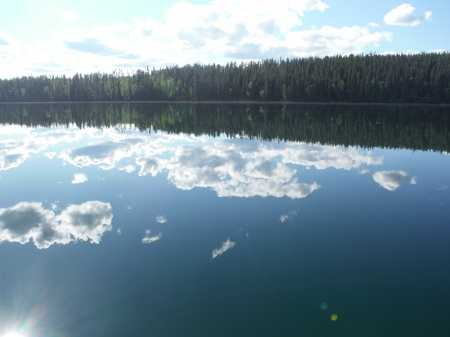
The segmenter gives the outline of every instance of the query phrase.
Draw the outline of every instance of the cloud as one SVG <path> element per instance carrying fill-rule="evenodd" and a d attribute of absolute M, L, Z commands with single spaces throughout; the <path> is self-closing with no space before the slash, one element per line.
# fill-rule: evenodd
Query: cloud
<path fill-rule="evenodd" d="M 118 166 L 118 170 L 122 170 L 128 173 L 130 173 L 136 170 L 136 167 L 133 165 L 125 165 L 127 166 L 119 167 Z"/>
<path fill-rule="evenodd" d="M 88 178 L 85 174 L 81 173 L 76 173 L 75 175 L 74 173 L 74 178 L 71 182 L 74 184 L 77 184 L 86 182 L 88 179 Z"/>
<path fill-rule="evenodd" d="M 163 223 L 167 223 L 167 220 L 165 216 L 159 215 L 156 218 L 156 220 L 157 222 L 162 224 Z"/>
<path fill-rule="evenodd" d="M 409 175 L 404 171 L 379 171 L 374 173 L 373 176 L 374 181 L 387 190 L 394 191 L 401 186 L 402 181 L 408 182 L 411 184 L 417 184 L 417 178 Z"/>
<path fill-rule="evenodd" d="M 324 26 L 319 29 L 304 30 L 291 32 L 286 33 L 286 37 L 283 43 L 288 49 L 287 55 L 296 57 L 319 56 L 323 56 L 337 54 L 343 55 L 353 53 L 361 53 L 366 47 L 377 47 L 380 42 L 392 40 L 392 32 L 371 32 L 369 28 L 357 26 L 336 28 L 331 26 Z"/>
<path fill-rule="evenodd" d="M 45 151 L 44 156 L 50 159 L 54 159 L 53 158 L 56 154 L 56 152 L 46 152 Z"/>
<path fill-rule="evenodd" d="M 142 239 L 142 243 L 146 244 L 155 242 L 156 241 L 162 238 L 162 233 L 157 234 L 159 235 L 151 236 L 151 230 L 146 230 L 145 233 L 144 237 Z"/>
<path fill-rule="evenodd" d="M 269 3 L 254 1 L 214 1 L 206 5 L 194 5 L 184 2 L 173 5 L 165 14 L 165 20 L 163 25 L 167 31 L 172 32 L 174 38 L 180 41 L 186 52 L 197 50 L 212 52 L 223 57 L 232 59 L 247 60 L 274 57 L 299 57 L 315 55 L 320 56 L 338 54 L 358 53 L 368 46 L 376 47 L 380 41 L 391 40 L 391 33 L 385 32 L 372 33 L 366 28 L 356 26 L 337 28 L 326 26 L 319 29 L 304 30 L 300 29 L 302 23 L 301 19 L 307 11 L 317 10 L 322 11 L 329 7 L 321 1 L 300 1 L 280 0 L 275 7 Z M 187 16 L 191 20 L 184 20 Z"/>
<path fill-rule="evenodd" d="M 5 32 L 0 30 L 0 46 L 3 45 L 8 46 L 13 44 L 14 42 L 14 38 L 13 40 L 12 36 Z"/>
<path fill-rule="evenodd" d="M 415 14 L 416 8 L 409 4 L 404 4 L 395 8 L 388 13 L 384 17 L 384 21 L 387 25 L 406 26 L 416 26 L 420 24 L 426 20 L 431 20 L 432 12 L 430 11 L 426 11 L 423 16 L 419 16 Z"/>
<path fill-rule="evenodd" d="M 104 42 L 97 38 L 84 38 L 80 41 L 67 41 L 69 40 L 64 41 L 64 45 L 68 48 L 74 50 L 84 52 L 95 54 L 103 56 L 110 56 L 123 54 L 123 51 L 112 48 L 106 45 Z"/>
<path fill-rule="evenodd" d="M 79 17 L 80 16 L 76 13 L 71 11 L 60 11 L 59 14 L 62 20 L 67 23 L 73 23 L 78 21 Z"/>
<path fill-rule="evenodd" d="M 322 0 L 278 0 L 275 7 L 272 1 L 259 1 L 217 0 L 202 4 L 194 4 L 184 1 L 172 3 L 163 14 L 161 20 L 148 17 L 133 18 L 126 22 L 122 21 L 109 25 L 94 24 L 85 29 L 66 29 L 50 39 L 41 39 L 47 46 L 28 47 L 23 54 L 11 49 L 8 58 L 22 58 L 15 62 L 17 69 L 11 70 L 5 66 L 0 72 L 14 75 L 29 75 L 29 71 L 37 72 L 58 72 L 66 75 L 78 73 L 111 72 L 119 66 L 134 69 L 148 66 L 156 68 L 174 64 L 213 63 L 224 64 L 228 62 L 270 58 L 302 57 L 357 53 L 373 50 L 379 43 L 391 40 L 393 34 L 370 27 L 325 27 L 309 29 L 303 27 L 303 18 L 313 12 L 319 13 L 327 10 L 329 6 Z M 57 69 L 40 65 L 49 61 L 66 60 L 66 66 Z M 74 21 L 78 17 L 76 13 L 66 11 L 61 14 L 69 21 Z M 73 50 L 85 53 L 82 58 Z"/>
<path fill-rule="evenodd" d="M 226 240 L 228 241 L 223 242 L 221 247 L 217 249 L 214 249 L 212 253 L 212 258 L 215 258 L 221 255 L 228 250 L 235 246 L 235 242 L 233 242 L 228 239 Z"/>
<path fill-rule="evenodd" d="M 71 242 L 80 240 L 98 244 L 105 232 L 112 229 L 111 223 L 112 219 L 111 206 L 109 203 L 105 203 L 98 201 L 89 201 L 79 205 L 70 205 L 57 216 L 53 210 L 43 208 L 42 203 L 32 202 L 21 202 L 9 208 L 0 209 L 0 241 L 17 242 L 23 244 L 32 241 L 37 248 L 42 249 L 47 248 L 53 244 L 67 244 Z"/>

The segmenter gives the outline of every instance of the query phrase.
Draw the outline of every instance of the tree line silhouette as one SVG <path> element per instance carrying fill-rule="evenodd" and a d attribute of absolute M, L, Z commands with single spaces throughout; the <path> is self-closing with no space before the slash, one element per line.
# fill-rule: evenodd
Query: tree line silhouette
<path fill-rule="evenodd" d="M 124 103 L 64 104 L 16 104 L 0 105 L 0 124 L 17 124 L 29 127 L 77 126 L 81 128 L 91 127 L 100 128 L 115 128 L 120 131 L 125 131 L 135 127 L 142 132 L 155 132 L 162 131 L 175 134 L 184 133 L 198 135 L 208 135 L 214 137 L 225 134 L 229 137 L 246 137 L 272 141 L 289 141 L 349 146 L 358 146 L 366 148 L 403 148 L 428 151 L 450 152 L 450 116 L 448 108 L 436 106 L 400 106 L 309 104 L 258 104 L 172 103 Z"/>
<path fill-rule="evenodd" d="M 0 102 L 53 102 L 76 101 L 180 101 L 213 100 L 228 101 L 237 100 L 270 101 L 411 103 L 450 103 L 450 53 L 435 53 L 384 55 L 377 54 L 300 58 L 280 60 L 269 59 L 257 62 L 201 65 L 170 66 L 163 69 L 151 69 L 139 70 L 130 74 L 120 70 L 111 73 L 77 74 L 71 77 L 61 76 L 29 76 L 0 80 Z"/>

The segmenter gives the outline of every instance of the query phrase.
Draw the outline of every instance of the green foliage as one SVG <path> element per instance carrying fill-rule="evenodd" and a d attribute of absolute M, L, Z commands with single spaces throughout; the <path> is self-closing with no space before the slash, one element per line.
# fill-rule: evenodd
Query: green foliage
<path fill-rule="evenodd" d="M 181 67 L 175 66 L 157 70 L 153 69 L 139 70 L 131 74 L 119 70 L 110 74 L 97 73 L 88 75 L 75 74 L 72 78 L 63 77 L 26 77 L 0 80 L 0 102 L 35 102 L 94 101 L 200 101 L 216 100 L 225 101 L 237 100 L 266 101 L 403 103 L 450 103 L 450 53 L 424 53 L 413 55 L 379 55 L 375 54 L 277 60 L 271 59 L 243 64 L 229 63 L 225 65 L 188 65 Z"/>
<path fill-rule="evenodd" d="M 282 141 L 296 141 L 334 145 L 393 148 L 407 148 L 417 150 L 450 152 L 450 116 L 448 108 L 436 106 L 363 105 L 351 104 L 347 105 L 325 104 L 267 104 L 165 103 L 109 103 L 79 104 L 0 104 L 0 124 L 18 124 L 33 127 L 39 126 L 50 127 L 56 125 L 62 126 L 74 124 L 81 128 L 88 127 L 126 129 L 133 125 L 142 131 L 164 131 L 170 133 L 182 133 L 215 136 L 225 134 L 231 137 L 245 136 L 267 140 Z"/>

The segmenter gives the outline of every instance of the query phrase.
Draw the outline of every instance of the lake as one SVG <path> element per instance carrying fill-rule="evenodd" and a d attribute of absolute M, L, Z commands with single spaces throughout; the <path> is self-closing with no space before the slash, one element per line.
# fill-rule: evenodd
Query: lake
<path fill-rule="evenodd" d="M 450 296 L 450 108 L 418 106 L 235 104 L 106 103 L 102 104 L 17 104 L 0 106 L 0 336 L 30 337 L 89 336 L 288 336 L 380 337 L 449 336 Z"/>

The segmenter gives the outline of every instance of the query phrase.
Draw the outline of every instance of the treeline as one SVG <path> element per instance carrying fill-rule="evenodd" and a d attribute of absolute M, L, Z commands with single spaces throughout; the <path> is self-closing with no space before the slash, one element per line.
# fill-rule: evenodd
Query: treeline
<path fill-rule="evenodd" d="M 412 55 L 379 55 L 375 54 L 277 60 L 271 59 L 262 61 L 237 64 L 187 65 L 182 67 L 174 66 L 161 69 L 151 69 L 139 70 L 130 74 L 119 70 L 111 74 L 97 73 L 86 75 L 76 74 L 72 77 L 56 76 L 25 77 L 0 80 L 0 102 L 53 102 L 76 101 L 164 101 L 229 100 L 280 101 L 402 103 L 450 103 L 450 53 L 427 53 Z"/>
<path fill-rule="evenodd" d="M 106 103 L 102 104 L 40 104 L 0 105 L 0 124 L 16 124 L 32 127 L 70 126 L 104 128 L 114 128 L 122 132 L 136 128 L 143 132 L 155 132 L 182 133 L 200 135 L 219 136 L 224 134 L 230 137 L 247 137 L 273 141 L 295 141 L 333 145 L 356 146 L 367 148 L 403 148 L 428 151 L 450 152 L 450 114 L 448 108 L 434 107 L 332 105 L 261 104 L 193 104 L 173 103 L 169 104 L 157 103 Z"/>

